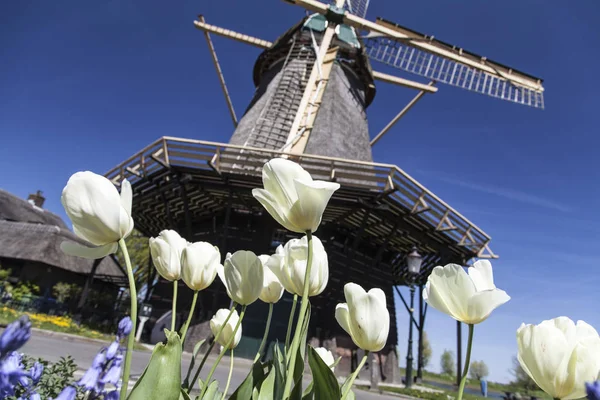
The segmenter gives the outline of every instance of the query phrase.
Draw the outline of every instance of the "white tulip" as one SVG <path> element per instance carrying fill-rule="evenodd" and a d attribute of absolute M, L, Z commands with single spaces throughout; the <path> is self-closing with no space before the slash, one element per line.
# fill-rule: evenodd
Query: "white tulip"
<path fill-rule="evenodd" d="M 274 219 L 288 230 L 299 233 L 312 232 L 316 231 L 321 221 L 323 212 L 333 193 L 341 186 L 337 183 L 322 181 L 314 181 L 308 172 L 295 162 L 281 158 L 275 158 L 265 164 L 262 171 L 262 177 L 264 189 L 253 189 L 252 194 L 258 200 Z"/>
<path fill-rule="evenodd" d="M 305 273 L 307 268 L 308 248 L 308 240 L 306 235 L 300 239 L 292 239 L 285 244 L 285 247 L 279 246 L 275 255 L 270 258 L 267 265 L 277 277 L 283 286 L 289 293 L 301 296 L 303 293 Z M 312 240 L 313 252 L 312 263 L 309 280 L 309 296 L 315 296 L 321 294 L 327 286 L 329 274 L 328 261 L 327 254 L 319 238 L 313 235 Z"/>
<path fill-rule="evenodd" d="M 600 337 L 594 328 L 583 321 L 578 321 L 576 325 L 573 321 L 566 317 L 559 317 L 552 320 L 547 320 L 537 325 L 523 325 L 517 330 L 518 358 L 521 366 L 543 391 L 553 398 L 564 399 L 578 399 L 586 396 L 585 383 L 596 381 L 600 368 Z"/>
<path fill-rule="evenodd" d="M 334 372 L 335 367 L 333 365 L 335 362 L 334 356 L 333 356 L 332 352 L 323 347 L 317 347 L 319 348 L 314 348 L 315 351 L 327 366 L 329 366 L 332 372 Z"/>
<path fill-rule="evenodd" d="M 149 239 L 149 244 L 152 260 L 159 274 L 168 281 L 172 281 L 180 279 L 181 273 L 181 256 L 183 249 L 187 246 L 188 242 L 183 238 L 174 230 L 164 230 L 160 232 L 158 237 Z"/>
<path fill-rule="evenodd" d="M 263 287 L 264 273 L 262 264 L 259 258 L 251 251 L 238 251 L 233 254 L 228 253 L 226 257 L 224 267 L 218 266 L 218 275 L 225 287 L 230 298 L 235 302 L 242 305 L 249 305 L 258 299 Z"/>
<path fill-rule="evenodd" d="M 349 283 L 344 286 L 344 292 L 347 303 L 341 303 L 336 306 L 335 317 L 340 326 L 350 335 L 354 343 L 361 349 L 375 352 L 381 350 L 385 345 L 388 338 L 390 321 L 390 317 L 384 292 L 378 288 L 374 288 L 367 292 L 359 285 L 353 283 Z"/>
<path fill-rule="evenodd" d="M 271 270 L 268 266 L 268 261 L 273 256 L 265 255 L 260 255 L 259 258 L 263 266 L 263 271 L 264 275 L 263 286 L 261 293 L 259 297 L 263 302 L 272 304 L 278 302 L 282 296 L 284 289 L 276 276 Z"/>
<path fill-rule="evenodd" d="M 215 341 L 224 347 L 227 345 L 228 341 L 232 338 L 234 330 L 239 320 L 239 316 L 236 310 L 234 310 L 224 327 L 223 325 L 231 310 L 225 309 L 219 309 L 210 321 L 210 327 L 212 332 L 215 337 Z M 235 333 L 235 336 L 229 348 L 227 349 L 232 349 L 236 347 L 241 339 L 242 331 L 241 323 L 240 325 Z M 218 333 L 222 326 L 223 328 L 220 334 Z"/>
<path fill-rule="evenodd" d="M 134 223 L 131 216 L 132 198 L 132 191 L 130 183 L 126 179 L 121 182 L 121 195 L 111 181 L 104 177 L 89 171 L 76 173 L 72 175 L 62 192 L 61 201 L 66 212 L 73 224 L 73 229 L 76 235 L 97 247 L 87 247 L 75 242 L 65 242 L 61 243 L 62 252 L 72 255 L 92 259 L 97 259 L 116 252 L 119 240 L 128 236 L 134 227 Z"/>
<path fill-rule="evenodd" d="M 496 288 L 493 281 L 493 273 L 491 263 L 486 260 L 480 260 L 468 268 L 468 275 L 460 265 L 454 264 L 449 264 L 443 267 L 439 266 L 435 267 L 429 277 L 422 298 L 431 306 L 457 320 L 467 324 L 477 324 L 487 319 L 494 309 L 510 300 L 505 291 Z"/>
<path fill-rule="evenodd" d="M 198 242 L 190 244 L 183 249 L 181 256 L 181 276 L 183 280 L 189 288 L 195 291 L 203 290 L 211 285 L 216 277 L 217 271 L 221 258 L 218 248 L 207 242 Z"/>

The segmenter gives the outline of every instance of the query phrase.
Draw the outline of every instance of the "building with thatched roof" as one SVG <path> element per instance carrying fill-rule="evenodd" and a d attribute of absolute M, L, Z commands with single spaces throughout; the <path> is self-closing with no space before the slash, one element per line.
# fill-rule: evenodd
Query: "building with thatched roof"
<path fill-rule="evenodd" d="M 3 269 L 11 269 L 10 282 L 29 282 L 39 286 L 41 296 L 51 296 L 53 287 L 60 282 L 76 285 L 82 289 L 76 303 L 78 308 L 82 308 L 91 289 L 116 297 L 120 287 L 126 282 L 126 274 L 115 258 L 111 256 L 98 260 L 90 260 L 68 255 L 61 251 L 60 244 L 64 241 L 73 241 L 84 244 L 87 243 L 71 232 L 59 216 L 43 208 L 44 198 L 40 192 L 30 195 L 27 201 L 12 194 L 0 189 L 0 264 Z"/>

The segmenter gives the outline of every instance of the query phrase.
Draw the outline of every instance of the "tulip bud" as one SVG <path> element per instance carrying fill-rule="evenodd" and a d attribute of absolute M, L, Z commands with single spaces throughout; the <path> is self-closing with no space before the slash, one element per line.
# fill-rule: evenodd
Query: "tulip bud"
<path fill-rule="evenodd" d="M 230 298 L 235 302 L 242 305 L 249 305 L 258 299 L 263 287 L 264 274 L 262 264 L 258 257 L 251 251 L 237 251 L 232 255 L 228 253 L 225 260 L 224 266 L 218 266 L 218 274 L 220 279 L 224 285 Z"/>
<path fill-rule="evenodd" d="M 66 213 L 73 224 L 73 229 L 76 235 L 97 247 L 87 247 L 75 242 L 61 242 L 61 248 L 66 254 L 93 259 L 97 259 L 116 252 L 119 240 L 128 236 L 134 227 L 134 223 L 131 217 L 132 197 L 132 191 L 130 183 L 126 180 L 122 182 L 120 195 L 113 183 L 104 177 L 88 171 L 73 174 L 62 192 L 61 201 Z"/>
<path fill-rule="evenodd" d="M 486 260 L 481 260 L 474 263 L 468 270 L 468 275 L 460 265 L 454 264 L 449 264 L 444 267 L 438 266 L 434 268 L 428 279 L 423 295 L 423 299 L 434 308 L 461 322 L 468 324 L 477 324 L 487 319 L 494 309 L 507 302 L 510 298 L 504 291 L 496 288 L 493 281 L 493 273 L 491 263 Z"/>
<path fill-rule="evenodd" d="M 265 164 L 262 171 L 262 177 L 264 189 L 253 189 L 252 194 L 258 200 L 274 219 L 288 230 L 299 233 L 312 232 L 316 231 L 321 221 L 324 210 L 333 193 L 341 186 L 337 183 L 322 181 L 314 181 L 308 172 L 295 162 L 281 158 L 275 158 Z"/>
<path fill-rule="evenodd" d="M 282 296 L 284 288 L 279 281 L 276 276 L 270 269 L 268 266 L 269 259 L 274 256 L 264 255 L 260 255 L 259 258 L 263 266 L 263 271 L 264 275 L 263 286 L 261 293 L 258 297 L 264 302 L 273 304 L 278 302 Z"/>
<path fill-rule="evenodd" d="M 380 351 L 386 344 L 389 332 L 390 317 L 387 308 L 385 294 L 380 288 L 374 288 L 367 292 L 359 285 L 353 283 L 349 283 L 344 286 L 344 292 L 347 303 L 341 303 L 336 306 L 335 316 L 337 321 L 340 325 L 351 337 L 354 343 L 361 349 L 371 351 Z"/>
<path fill-rule="evenodd" d="M 335 362 L 332 352 L 323 347 L 317 347 L 319 348 L 314 348 L 315 351 L 320 357 L 326 365 L 330 367 L 331 371 L 334 372 L 334 368 L 335 369 L 333 365 Z"/>
<path fill-rule="evenodd" d="M 585 383 L 596 380 L 600 369 L 600 337 L 594 328 L 583 321 L 578 321 L 576 325 L 573 321 L 566 317 L 559 317 L 552 320 L 547 320 L 537 325 L 522 325 L 517 331 L 518 359 L 523 369 L 543 391 L 553 398 L 564 399 L 576 399 L 585 397 L 586 393 Z"/>
<path fill-rule="evenodd" d="M 183 249 L 181 258 L 182 278 L 189 288 L 195 291 L 202 290 L 210 286 L 216 277 L 217 271 L 221 258 L 218 248 L 206 242 L 196 242 Z"/>
<path fill-rule="evenodd" d="M 180 236 L 175 230 L 162 230 L 158 237 L 149 239 L 150 250 L 153 262 L 159 274 L 168 281 L 179 280 L 181 273 L 181 254 L 183 250 L 187 245 L 187 241 Z"/>
<path fill-rule="evenodd" d="M 235 308 L 225 326 L 223 325 L 230 312 L 228 309 L 219 309 L 210 321 L 210 327 L 212 332 L 215 337 L 216 342 L 225 347 L 231 338 L 232 338 L 234 330 L 239 320 L 239 316 Z M 229 348 L 232 349 L 236 347 L 241 339 L 242 331 L 241 323 L 236 332 L 235 331 L 235 336 Z M 219 329 L 222 332 L 219 334 Z"/>
<path fill-rule="evenodd" d="M 276 254 L 268 260 L 267 265 L 277 277 L 285 289 L 290 293 L 302 296 L 304 285 L 304 281 L 308 258 L 308 241 L 306 235 L 300 239 L 292 239 L 286 243 L 285 247 L 278 247 Z M 327 285 L 329 274 L 327 254 L 319 238 L 313 235 L 312 240 L 313 251 L 312 258 L 312 263 L 309 280 L 309 296 L 316 296 L 323 292 Z"/>

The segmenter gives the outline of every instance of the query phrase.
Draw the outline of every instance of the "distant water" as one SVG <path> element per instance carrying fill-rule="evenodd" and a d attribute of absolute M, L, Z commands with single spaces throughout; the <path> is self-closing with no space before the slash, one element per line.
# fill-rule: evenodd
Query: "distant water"
<path fill-rule="evenodd" d="M 424 380 L 424 383 L 450 391 L 454 391 L 455 389 L 453 385 L 448 384 L 439 382 L 431 381 Z M 488 390 L 488 398 L 500 399 L 503 397 L 504 393 L 492 391 Z M 481 396 L 481 392 L 479 390 L 475 390 L 467 387 L 464 392 L 472 395 Z"/>

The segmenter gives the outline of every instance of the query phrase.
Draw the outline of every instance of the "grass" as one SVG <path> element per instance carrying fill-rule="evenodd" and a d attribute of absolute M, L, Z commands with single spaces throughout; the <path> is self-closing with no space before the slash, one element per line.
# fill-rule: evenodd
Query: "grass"
<path fill-rule="evenodd" d="M 22 315 L 28 315 L 33 327 L 54 332 L 65 333 L 72 334 L 88 338 L 102 340 L 108 342 L 113 341 L 115 336 L 103 333 L 89 328 L 82 324 L 78 325 L 68 316 L 59 316 L 28 312 L 20 312 L 5 306 L 0 308 L 0 325 L 5 326 L 12 322 Z M 146 350 L 146 348 L 136 343 L 133 349 L 140 350 Z"/>

